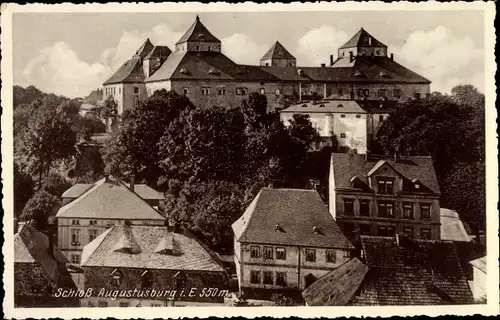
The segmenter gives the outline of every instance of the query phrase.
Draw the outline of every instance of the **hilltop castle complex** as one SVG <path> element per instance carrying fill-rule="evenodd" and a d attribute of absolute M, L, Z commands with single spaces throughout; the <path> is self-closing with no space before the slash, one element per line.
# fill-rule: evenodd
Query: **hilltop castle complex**
<path fill-rule="evenodd" d="M 168 46 L 154 46 L 148 38 L 131 58 L 124 63 L 103 85 L 104 97 L 113 96 L 118 105 L 118 113 L 133 107 L 138 101 L 151 95 L 157 90 L 163 89 L 172 90 L 187 96 L 198 107 L 223 106 L 229 108 L 239 106 L 252 91 L 266 95 L 270 109 L 280 108 L 303 101 L 324 100 L 380 100 L 403 101 L 429 94 L 430 81 L 396 62 L 393 54 L 388 54 L 387 46 L 362 29 L 338 49 L 337 56 L 330 55 L 330 64 L 312 67 L 297 66 L 296 58 L 277 41 L 260 60 L 260 65 L 244 65 L 235 63 L 221 52 L 222 46 L 221 41 L 210 32 L 196 16 L 196 20 L 176 44 L 173 52 Z"/>

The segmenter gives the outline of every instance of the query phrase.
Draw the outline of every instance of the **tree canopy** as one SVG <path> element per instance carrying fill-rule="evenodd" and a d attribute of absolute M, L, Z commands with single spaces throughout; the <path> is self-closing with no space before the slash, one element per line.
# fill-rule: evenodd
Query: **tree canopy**
<path fill-rule="evenodd" d="M 35 193 L 33 197 L 27 202 L 23 210 L 22 214 L 20 218 L 21 221 L 29 221 L 34 220 L 37 229 L 42 230 L 46 227 L 48 222 L 47 219 L 51 216 L 55 215 L 60 206 L 60 200 L 55 195 L 51 194 L 44 190 L 42 190 Z"/>

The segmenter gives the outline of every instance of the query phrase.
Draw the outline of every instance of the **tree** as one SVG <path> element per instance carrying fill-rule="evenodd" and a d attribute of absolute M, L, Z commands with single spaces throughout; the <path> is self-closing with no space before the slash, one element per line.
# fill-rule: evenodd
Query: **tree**
<path fill-rule="evenodd" d="M 29 174 L 24 171 L 18 163 L 14 162 L 14 216 L 19 218 L 27 201 L 33 196 L 35 184 L 33 180 Z"/>
<path fill-rule="evenodd" d="M 286 295 L 280 294 L 273 294 L 271 297 L 271 299 L 276 306 L 297 306 L 299 305 L 293 298 L 285 296 Z"/>
<path fill-rule="evenodd" d="M 71 187 L 71 183 L 64 178 L 59 174 L 55 172 L 52 172 L 43 180 L 41 190 L 43 190 L 57 197 L 61 197 L 61 196 L 65 191 Z"/>
<path fill-rule="evenodd" d="M 106 124 L 111 126 L 113 129 L 118 117 L 118 105 L 116 101 L 113 97 L 113 96 L 110 95 L 106 97 L 106 98 L 100 106 L 98 111 L 101 118 Z"/>
<path fill-rule="evenodd" d="M 63 115 L 59 113 L 55 105 L 58 101 L 49 95 L 43 100 L 41 105 L 35 109 L 33 114 L 30 118 L 26 129 L 23 135 L 23 141 L 24 151 L 31 163 L 31 172 L 37 174 L 40 187 L 43 175 L 47 176 L 50 168 L 55 161 L 67 159 L 72 156 L 75 152 L 74 146 L 76 142 L 76 135 L 72 128 L 70 123 L 66 122 Z"/>
<path fill-rule="evenodd" d="M 20 106 L 25 105 L 29 105 L 36 100 L 40 100 L 44 98 L 46 94 L 41 91 L 33 86 L 29 86 L 26 88 L 19 86 L 13 86 L 13 108 L 15 109 Z"/>
<path fill-rule="evenodd" d="M 79 139 L 85 141 L 89 141 L 92 136 L 97 133 L 102 133 L 106 132 L 106 125 L 102 122 L 100 118 L 93 114 L 88 114 L 83 116 L 78 119 L 78 135 Z"/>
<path fill-rule="evenodd" d="M 162 171 L 159 167 L 159 150 L 158 144 L 165 131 L 169 126 L 172 121 L 176 119 L 183 110 L 194 107 L 187 97 L 179 95 L 173 91 L 159 90 L 146 99 L 140 102 L 138 106 L 128 111 L 125 117 L 122 118 L 122 125 L 109 141 L 104 156 L 104 160 L 106 164 L 106 171 L 114 175 L 124 178 L 132 174 L 136 175 L 136 181 L 140 181 L 143 179 L 152 186 L 156 186 L 158 177 L 162 175 Z"/>
<path fill-rule="evenodd" d="M 36 228 L 43 230 L 47 225 L 47 219 L 51 216 L 55 215 L 60 206 L 60 202 L 58 198 L 44 190 L 42 190 L 35 193 L 33 197 L 27 202 L 23 210 L 22 214 L 20 218 L 23 221 L 29 221 L 33 220 Z"/>
<path fill-rule="evenodd" d="M 480 108 L 484 109 L 485 99 L 484 94 L 480 93 L 477 88 L 469 84 L 464 85 L 458 85 L 454 87 L 451 91 L 452 97 L 456 102 L 462 105 L 468 106 L 476 108 Z"/>

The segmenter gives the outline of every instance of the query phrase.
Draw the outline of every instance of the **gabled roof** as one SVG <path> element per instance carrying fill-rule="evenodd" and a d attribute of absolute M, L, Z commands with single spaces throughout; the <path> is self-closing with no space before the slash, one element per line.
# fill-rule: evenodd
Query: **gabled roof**
<path fill-rule="evenodd" d="M 115 225 L 107 231 L 105 235 L 100 236 L 83 249 L 81 267 L 119 267 L 128 268 L 128 267 L 139 268 L 165 270 L 191 270 L 202 271 L 225 272 L 221 266 L 197 240 L 184 230 L 173 234 L 172 239 L 175 248 L 179 249 L 178 254 L 170 254 L 163 252 L 157 252 L 158 245 L 169 231 L 167 226 L 161 226 Z M 124 236 L 126 232 L 130 232 L 139 251 L 134 253 L 119 252 L 115 251 L 116 245 Z"/>
<path fill-rule="evenodd" d="M 198 15 L 196 16 L 196 20 L 176 44 L 178 44 L 190 41 L 197 42 L 220 42 L 220 40 L 210 33 L 210 32 L 201 22 Z"/>
<path fill-rule="evenodd" d="M 76 288 L 66 268 L 66 263 L 70 263 L 54 245 L 51 250 L 49 238 L 33 227 L 28 224 L 24 224 L 18 232 L 14 236 L 14 263 L 24 263 L 40 265 L 46 275 L 52 281 L 60 287 L 65 288 Z M 33 278 L 30 277 L 22 280 L 33 281 Z"/>
<path fill-rule="evenodd" d="M 261 60 L 280 59 L 295 59 L 295 57 L 278 41 L 276 41 L 271 47 L 268 51 L 261 59 Z"/>
<path fill-rule="evenodd" d="M 470 242 L 471 240 L 465 229 L 465 228 L 456 211 L 450 209 L 444 208 L 440 208 L 441 240 L 455 241 L 464 242 Z"/>
<path fill-rule="evenodd" d="M 362 249 L 369 271 L 359 289 L 348 304 L 355 305 L 435 305 L 458 304 L 469 304 L 473 302 L 472 294 L 461 266 L 453 242 L 424 240 L 400 239 L 398 244 L 394 237 L 380 237 L 360 236 Z"/>
<path fill-rule="evenodd" d="M 163 200 L 164 198 L 163 194 L 157 191 L 145 184 L 134 184 L 134 192 L 141 198 L 145 200 Z M 76 183 L 68 189 L 62 194 L 62 198 L 66 198 L 73 199 L 77 198 L 91 188 L 95 184 Z M 129 183 L 123 183 L 128 187 L 130 186 Z"/>
<path fill-rule="evenodd" d="M 57 218 L 85 218 L 131 220 L 166 220 L 163 216 L 149 205 L 135 193 L 131 191 L 121 180 L 113 177 L 106 177 L 96 183 L 75 200 L 62 207 L 57 214 Z"/>
<path fill-rule="evenodd" d="M 342 306 L 347 305 L 351 298 L 355 294 L 368 272 L 369 268 L 364 264 L 358 258 L 354 258 L 328 273 L 320 278 L 301 293 L 303 297 L 309 306 Z"/>
<path fill-rule="evenodd" d="M 144 81 L 145 77 L 142 67 L 140 63 L 142 58 L 138 57 L 133 57 L 125 62 L 108 80 L 103 83 L 103 85 L 107 85 L 121 83 L 139 83 Z"/>
<path fill-rule="evenodd" d="M 290 189 L 278 189 L 262 188 L 245 212 L 232 226 L 236 239 L 241 242 L 252 243 L 274 244 L 328 248 L 335 248 L 350 249 L 354 247 L 342 233 L 319 195 L 315 190 Z M 313 231 L 316 226 L 318 232 Z"/>
<path fill-rule="evenodd" d="M 363 154 L 354 154 L 332 153 L 331 162 L 333 166 L 335 183 L 335 189 L 351 188 L 350 179 L 354 176 L 358 176 L 362 181 L 368 185 L 368 180 L 367 173 L 381 160 L 385 160 L 393 168 L 409 181 L 415 179 L 419 180 L 421 186 L 420 190 L 424 191 L 428 191 L 439 194 L 440 190 L 437 178 L 431 157 L 417 156 L 402 156 L 396 163 L 392 157 L 386 156 L 370 155 L 367 160 Z"/>
<path fill-rule="evenodd" d="M 237 64 L 221 53 L 213 51 L 206 52 L 176 51 L 169 56 L 159 69 L 146 80 L 146 82 L 151 82 L 167 80 L 226 80 L 273 81 L 278 81 L 278 79 L 263 70 L 257 66 L 249 66 Z"/>
<path fill-rule="evenodd" d="M 387 47 L 387 46 L 376 39 L 372 36 L 365 30 L 362 27 L 354 36 L 338 49 L 356 47 Z"/>

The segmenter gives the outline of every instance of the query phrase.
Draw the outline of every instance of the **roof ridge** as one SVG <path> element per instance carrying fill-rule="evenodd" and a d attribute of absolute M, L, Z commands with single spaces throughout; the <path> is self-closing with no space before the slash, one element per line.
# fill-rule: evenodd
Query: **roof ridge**
<path fill-rule="evenodd" d="M 87 244 L 83 249 L 82 254 L 82 259 L 80 263 L 80 266 L 82 266 L 90 260 L 90 259 L 93 255 L 100 247 L 109 236 L 112 232 L 112 230 L 117 226 L 115 225 L 110 228 L 106 230 L 95 239 L 93 240 L 95 241 L 99 239 L 101 239 L 100 240 L 97 246 L 86 256 L 83 255 L 84 251 L 85 253 L 85 247 L 89 247 L 90 248 Z"/>
<path fill-rule="evenodd" d="M 106 179 L 107 178 L 102 178 L 102 179 L 96 182 L 92 187 L 87 190 L 77 198 L 72 201 L 64 206 L 60 208 L 56 215 L 56 217 L 65 212 L 86 197 L 100 186 L 101 186 L 105 183 Z"/>

